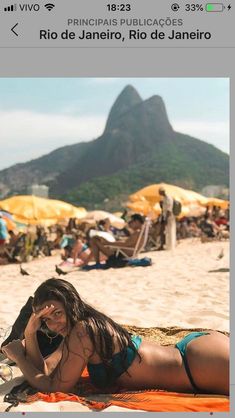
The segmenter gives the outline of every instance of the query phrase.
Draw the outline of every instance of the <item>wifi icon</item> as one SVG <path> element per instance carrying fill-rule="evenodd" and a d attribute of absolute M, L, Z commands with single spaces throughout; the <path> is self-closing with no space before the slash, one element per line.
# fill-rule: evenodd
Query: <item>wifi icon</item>
<path fill-rule="evenodd" d="M 50 3 L 46 4 L 43 6 L 49 11 L 50 11 L 56 6 L 54 4 Z"/>

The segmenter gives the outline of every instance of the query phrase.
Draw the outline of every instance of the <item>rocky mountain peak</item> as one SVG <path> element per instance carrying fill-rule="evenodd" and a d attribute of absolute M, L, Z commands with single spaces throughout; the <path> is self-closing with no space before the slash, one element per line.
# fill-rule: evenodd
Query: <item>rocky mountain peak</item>
<path fill-rule="evenodd" d="M 151 122 L 152 121 L 153 122 L 155 127 L 157 131 L 167 131 L 172 130 L 172 127 L 169 121 L 165 105 L 163 100 L 161 96 L 155 95 L 148 99 L 143 102 L 141 107 L 142 107 L 145 113 L 148 113 Z"/>
<path fill-rule="evenodd" d="M 137 91 L 133 86 L 129 85 L 127 85 L 122 91 L 119 95 L 111 108 L 107 121 L 105 129 L 105 133 L 106 133 L 111 130 L 116 126 L 116 123 L 120 116 L 124 115 L 127 112 L 133 107 L 142 102 L 142 99 Z"/>

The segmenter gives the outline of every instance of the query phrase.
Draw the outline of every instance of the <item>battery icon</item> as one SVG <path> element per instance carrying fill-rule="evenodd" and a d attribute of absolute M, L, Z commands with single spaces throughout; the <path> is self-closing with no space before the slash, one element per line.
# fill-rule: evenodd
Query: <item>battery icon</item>
<path fill-rule="evenodd" d="M 225 8 L 225 6 L 221 3 L 210 3 L 206 4 L 206 11 L 209 12 L 222 12 Z"/>

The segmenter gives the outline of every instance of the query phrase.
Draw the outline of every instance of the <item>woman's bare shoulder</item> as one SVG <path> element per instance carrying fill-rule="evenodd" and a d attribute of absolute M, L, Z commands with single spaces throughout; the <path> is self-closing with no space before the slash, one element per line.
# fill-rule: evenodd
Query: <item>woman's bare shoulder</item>
<path fill-rule="evenodd" d="M 69 345 L 71 346 L 75 346 L 78 344 L 79 347 L 83 349 L 85 348 L 87 353 L 89 352 L 91 355 L 94 351 L 94 347 L 87 329 L 85 322 L 81 321 L 78 321 L 74 326 L 70 334 L 69 339 Z"/>

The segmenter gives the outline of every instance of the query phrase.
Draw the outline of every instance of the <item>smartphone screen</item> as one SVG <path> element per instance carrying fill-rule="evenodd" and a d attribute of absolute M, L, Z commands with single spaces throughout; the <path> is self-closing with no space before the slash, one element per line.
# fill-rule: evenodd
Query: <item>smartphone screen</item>
<path fill-rule="evenodd" d="M 230 279 L 230 203 L 233 195 L 230 156 L 233 152 L 234 60 L 234 5 L 228 0 L 220 2 L 171 0 L 159 1 L 58 0 L 34 2 L 2 0 L 0 6 L 0 276 L 1 283 L 0 306 L 0 335 L 14 325 L 21 309 L 40 284 L 52 277 L 71 283 L 83 301 L 125 328 L 130 333 L 156 345 L 156 351 L 173 352 L 186 381 L 189 377 L 185 361 L 189 363 L 189 373 L 208 388 L 195 396 L 192 386 L 180 386 L 173 371 L 166 384 L 163 370 L 162 379 L 148 383 L 153 372 L 147 368 L 130 389 L 112 391 L 109 386 L 104 394 L 94 389 L 84 368 L 82 380 L 72 402 L 68 395 L 48 396 L 37 395 L 32 403 L 29 397 L 11 409 L 11 413 L 69 413 L 103 411 L 110 413 L 151 412 L 161 416 L 169 411 L 174 416 L 220 412 L 224 417 L 234 412 L 234 362 L 233 307 L 234 285 Z M 226 335 L 231 341 L 229 395 L 220 391 L 221 382 L 207 387 L 208 378 L 216 382 L 217 359 L 213 371 L 206 373 L 207 361 L 195 365 L 185 347 L 186 359 L 176 344 L 188 334 L 192 336 L 191 347 L 198 345 L 199 351 L 208 350 L 208 363 Z M 46 326 L 53 337 L 61 332 L 66 341 L 67 324 L 77 324 L 79 315 L 64 295 L 61 312 L 50 313 Z M 4 412 L 9 405 L 3 398 L 18 384 L 15 378 L 22 372 L 27 381 L 27 375 L 19 361 L 14 368 L 12 381 L 0 391 L 0 412 Z M 189 334 L 219 332 L 215 337 Z M 157 373 L 160 366 L 152 353 Z M 98 320 L 96 337 L 102 328 Z M 101 361 L 99 355 L 91 363 Z M 224 347 L 223 361 L 228 354 Z M 43 296 L 53 303 L 55 299 Z"/>

